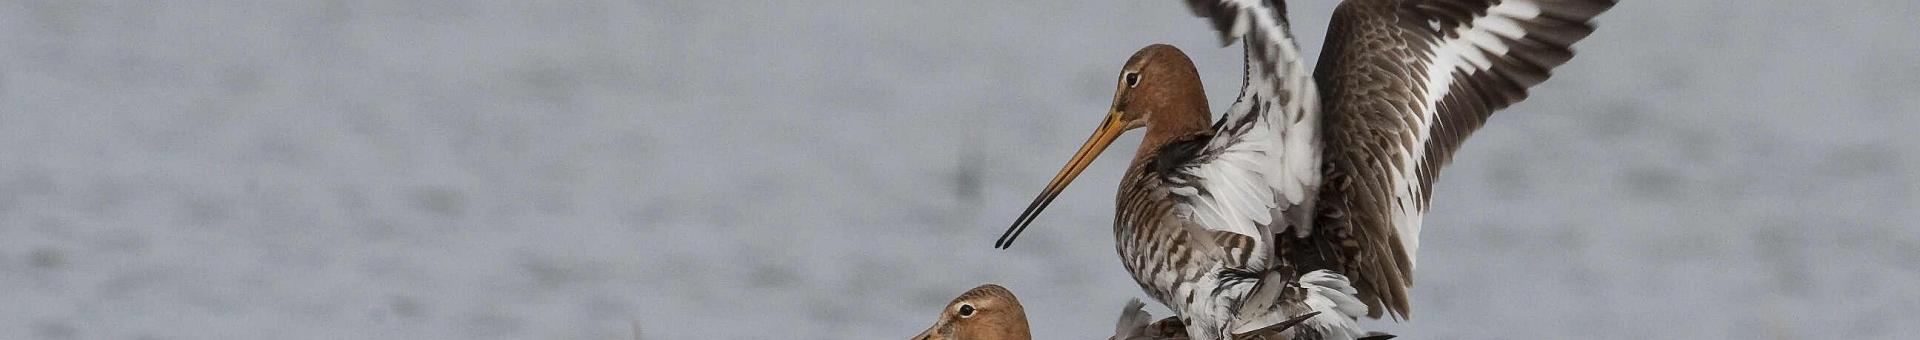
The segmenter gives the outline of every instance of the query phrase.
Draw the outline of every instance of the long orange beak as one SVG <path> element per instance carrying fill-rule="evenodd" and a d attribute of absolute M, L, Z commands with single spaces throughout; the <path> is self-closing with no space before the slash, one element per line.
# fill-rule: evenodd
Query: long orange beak
<path fill-rule="evenodd" d="M 1121 121 L 1119 112 L 1110 112 L 1099 127 L 1072 158 L 999 239 L 994 246 L 1000 249 L 1009 248 L 1013 240 L 1019 236 L 1033 221 L 1041 211 L 1045 208 L 1090 164 L 1122 133 L 1127 130 L 1127 124 Z"/>

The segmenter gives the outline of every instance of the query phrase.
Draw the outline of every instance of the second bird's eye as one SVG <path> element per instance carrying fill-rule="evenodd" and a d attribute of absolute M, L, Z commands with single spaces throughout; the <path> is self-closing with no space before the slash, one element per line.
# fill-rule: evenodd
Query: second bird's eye
<path fill-rule="evenodd" d="M 1129 72 L 1125 74 L 1125 82 L 1129 88 L 1135 87 L 1138 85 L 1140 78 L 1140 74 L 1136 72 Z"/>
<path fill-rule="evenodd" d="M 959 309 L 958 314 L 962 318 L 971 317 L 975 313 L 975 309 L 972 305 L 968 304 L 962 304 Z"/>

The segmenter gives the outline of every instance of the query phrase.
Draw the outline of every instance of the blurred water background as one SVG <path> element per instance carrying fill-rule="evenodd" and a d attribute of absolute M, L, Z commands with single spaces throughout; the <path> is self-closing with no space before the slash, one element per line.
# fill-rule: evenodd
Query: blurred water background
<path fill-rule="evenodd" d="M 1217 109 L 1237 90 L 1242 61 L 1178 1 L 574 1 L 535 4 L 501 1 L 7 1 L 0 7 L 0 339 L 620 339 L 639 327 L 647 339 L 891 339 L 916 334 L 955 294 L 982 282 L 999 282 L 1021 295 L 1040 339 L 1104 338 L 1124 299 L 1142 295 L 1115 260 L 1110 230 L 1113 189 L 1138 134 L 1121 140 L 1008 251 L 991 250 L 992 241 L 1090 132 L 1110 101 L 1111 82 L 1125 58 L 1147 43 L 1173 43 L 1195 57 Z M 1497 114 L 1467 145 L 1441 179 L 1423 241 L 1412 321 L 1369 323 L 1412 339 L 1667 338 L 1895 338 L 1920 333 L 1920 101 L 1920 1 L 1825 2 L 1628 1 L 1602 17 L 1601 28 L 1530 100 Z M 1292 14 L 1305 50 L 1317 55 L 1333 1 L 1293 1 Z"/>

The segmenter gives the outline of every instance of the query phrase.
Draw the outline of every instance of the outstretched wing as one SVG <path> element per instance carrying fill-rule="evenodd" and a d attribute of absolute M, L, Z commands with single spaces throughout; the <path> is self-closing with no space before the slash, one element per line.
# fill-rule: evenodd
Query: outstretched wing
<path fill-rule="evenodd" d="M 1526 98 L 1528 88 L 1547 80 L 1551 70 L 1572 58 L 1570 46 L 1593 32 L 1592 19 L 1612 6 L 1616 0 L 1348 0 L 1336 9 L 1315 77 L 1324 90 L 1325 185 L 1319 188 L 1317 225 L 1339 241 L 1341 269 L 1352 277 L 1373 318 L 1387 310 L 1404 319 L 1410 308 L 1406 291 L 1411 285 L 1421 221 L 1429 203 L 1433 180 L 1462 142 L 1494 112 Z"/>
<path fill-rule="evenodd" d="M 1289 31 L 1283 4 L 1256 0 L 1188 0 L 1196 15 L 1209 18 L 1226 43 L 1244 39 L 1246 64 L 1242 91 L 1223 117 L 1214 124 L 1213 134 L 1191 159 L 1169 174 L 1166 183 L 1181 203 L 1175 211 L 1199 227 L 1244 235 L 1254 240 L 1247 266 L 1263 266 L 1271 254 L 1273 233 L 1291 225 L 1303 226 L 1311 221 L 1311 201 L 1320 180 L 1320 150 L 1317 139 L 1319 95 L 1305 67 L 1300 52 Z"/>

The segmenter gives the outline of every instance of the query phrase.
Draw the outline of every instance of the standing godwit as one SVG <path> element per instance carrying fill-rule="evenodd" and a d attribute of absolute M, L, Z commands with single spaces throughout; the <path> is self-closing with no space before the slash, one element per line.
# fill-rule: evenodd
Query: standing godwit
<path fill-rule="evenodd" d="M 1355 323 L 1358 316 L 1406 318 L 1418 235 L 1437 174 L 1468 135 L 1496 111 L 1526 98 L 1527 91 L 1572 57 L 1570 46 L 1592 32 L 1591 19 L 1613 6 L 1614 0 L 1347 0 L 1335 11 L 1316 74 L 1309 75 L 1290 34 L 1283 2 L 1253 0 L 1187 0 L 1196 14 L 1209 18 L 1226 42 L 1246 37 L 1243 91 L 1219 121 L 1213 121 L 1194 65 L 1178 48 L 1152 45 L 1134 54 L 1122 68 L 1111 107 L 1097 130 L 995 244 L 1005 249 L 1050 202 L 1123 132 L 1142 127 L 1147 131 L 1120 185 L 1114 229 L 1116 247 L 1126 269 L 1148 294 L 1173 310 L 1193 339 L 1220 339 L 1312 312 L 1321 312 L 1285 335 L 1291 338 L 1354 338 L 1363 334 Z"/>

